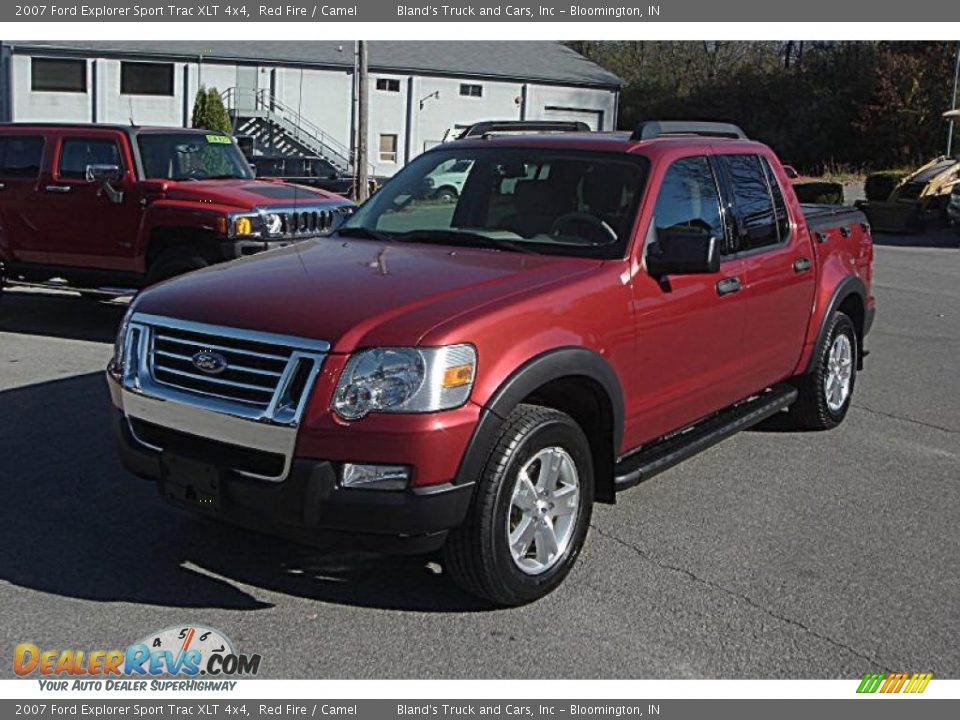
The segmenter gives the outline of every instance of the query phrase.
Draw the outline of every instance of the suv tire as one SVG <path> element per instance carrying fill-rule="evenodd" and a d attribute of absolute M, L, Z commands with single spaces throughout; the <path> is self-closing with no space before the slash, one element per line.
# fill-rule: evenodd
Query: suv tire
<path fill-rule="evenodd" d="M 807 374 L 797 377 L 794 382 L 799 392 L 798 398 L 789 410 L 792 424 L 799 429 L 818 430 L 831 429 L 843 421 L 850 407 L 856 379 L 859 350 L 855 326 L 845 313 L 835 312 L 831 319 L 826 341 L 821 347 L 817 348 L 813 366 Z"/>
<path fill-rule="evenodd" d="M 443 551 L 444 566 L 458 586 L 495 604 L 507 606 L 521 605 L 542 598 L 558 586 L 573 567 L 583 545 L 591 517 L 594 487 L 591 447 L 582 429 L 570 416 L 551 408 L 522 404 L 509 415 L 488 458 L 465 523 L 451 532 Z"/>
<path fill-rule="evenodd" d="M 181 274 L 208 267 L 210 263 L 196 250 L 190 247 L 182 246 L 167 249 L 160 253 L 151 265 L 147 273 L 146 283 L 148 286 Z"/>
<path fill-rule="evenodd" d="M 435 198 L 440 201 L 450 203 L 454 202 L 459 198 L 456 189 L 445 185 L 435 192 Z"/>

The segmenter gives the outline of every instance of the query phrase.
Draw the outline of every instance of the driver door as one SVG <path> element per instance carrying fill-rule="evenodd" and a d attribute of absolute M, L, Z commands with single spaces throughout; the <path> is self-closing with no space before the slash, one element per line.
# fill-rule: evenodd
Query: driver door
<path fill-rule="evenodd" d="M 66 135 L 60 139 L 52 165 L 50 178 L 37 189 L 44 195 L 46 210 L 43 222 L 46 227 L 44 233 L 48 260 L 52 265 L 122 271 L 135 271 L 133 254 L 142 212 L 135 193 L 135 184 L 132 161 L 117 133 L 101 132 L 86 134 Z M 86 181 L 86 167 L 95 164 L 119 166 L 123 176 L 111 186 L 123 193 L 122 201 L 116 204 L 104 193 L 101 183 Z"/>
<path fill-rule="evenodd" d="M 657 189 L 657 200 L 645 246 L 672 231 L 718 237 L 722 250 L 719 273 L 652 277 L 643 266 L 632 281 L 637 351 L 631 424 L 642 437 L 634 438 L 634 446 L 684 427 L 743 398 L 748 393 L 742 348 L 744 329 L 743 300 L 736 283 L 743 284 L 744 263 L 733 255 L 730 240 L 732 235 L 721 200 L 714 162 L 706 156 L 676 158 L 664 171 Z"/>

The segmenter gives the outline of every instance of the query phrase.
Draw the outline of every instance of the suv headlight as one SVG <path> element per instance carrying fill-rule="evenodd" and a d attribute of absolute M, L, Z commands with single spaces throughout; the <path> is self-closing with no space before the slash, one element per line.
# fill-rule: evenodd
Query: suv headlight
<path fill-rule="evenodd" d="M 270 236 L 275 236 L 282 235 L 283 231 L 283 223 L 281 215 L 277 213 L 266 213 L 263 217 L 263 221 L 266 233 Z"/>
<path fill-rule="evenodd" d="M 261 235 L 262 225 L 260 214 L 249 213 L 230 215 L 227 219 L 227 235 L 232 238 L 255 238 Z"/>
<path fill-rule="evenodd" d="M 410 413 L 432 412 L 459 407 L 467 401 L 474 381 L 476 365 L 476 350 L 470 345 L 463 344 L 434 348 L 377 348 L 359 351 L 351 356 L 340 378 L 333 400 L 333 410 L 345 420 L 357 420 L 373 412 Z"/>
<path fill-rule="evenodd" d="M 127 340 L 127 336 L 131 318 L 134 312 L 134 307 L 135 303 L 131 302 L 122 320 L 115 340 L 112 360 L 110 366 L 110 372 L 117 378 L 122 377 L 124 369 Z"/>

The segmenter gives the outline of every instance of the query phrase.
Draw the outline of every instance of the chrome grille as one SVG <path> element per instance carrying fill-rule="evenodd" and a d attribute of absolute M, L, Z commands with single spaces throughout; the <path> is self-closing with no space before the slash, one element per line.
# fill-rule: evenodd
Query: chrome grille
<path fill-rule="evenodd" d="M 157 327 L 152 335 L 151 369 L 154 378 L 159 382 L 196 393 L 212 395 L 245 403 L 267 407 L 274 394 L 293 353 L 293 348 L 253 341 L 242 342 L 235 339 L 226 339 L 221 336 L 170 328 Z M 194 365 L 194 358 L 201 353 L 215 353 L 225 360 L 226 368 L 215 375 L 204 373 Z"/>
<path fill-rule="evenodd" d="M 281 231 L 284 237 L 297 238 L 327 234 L 334 229 L 340 216 L 346 217 L 350 215 L 354 208 L 350 206 L 336 207 L 328 206 L 314 208 L 310 207 L 301 207 L 278 210 L 265 210 L 269 213 L 276 212 L 281 217 Z"/>
<path fill-rule="evenodd" d="M 136 313 L 131 320 L 128 336 L 128 357 L 136 360 L 124 382 L 132 389 L 247 419 L 290 425 L 297 423 L 313 382 L 329 349 L 328 343 L 304 338 L 243 330 Z"/>

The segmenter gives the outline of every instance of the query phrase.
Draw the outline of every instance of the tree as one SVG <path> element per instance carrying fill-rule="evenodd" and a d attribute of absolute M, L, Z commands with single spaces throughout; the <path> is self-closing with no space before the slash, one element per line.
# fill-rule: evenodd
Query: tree
<path fill-rule="evenodd" d="M 229 114 L 224 105 L 220 94 L 216 88 L 206 88 L 202 86 L 197 90 L 192 116 L 192 127 L 205 129 L 229 135 L 233 133 L 233 124 Z"/>

